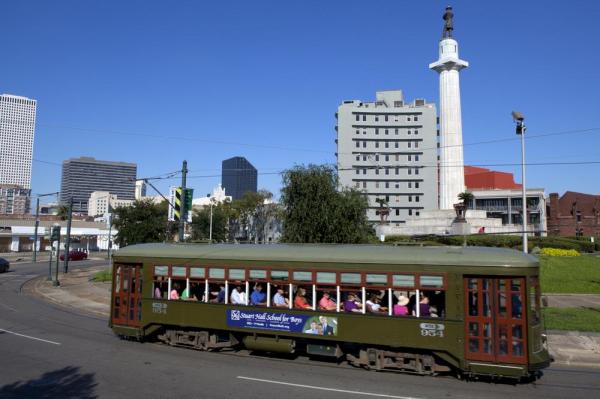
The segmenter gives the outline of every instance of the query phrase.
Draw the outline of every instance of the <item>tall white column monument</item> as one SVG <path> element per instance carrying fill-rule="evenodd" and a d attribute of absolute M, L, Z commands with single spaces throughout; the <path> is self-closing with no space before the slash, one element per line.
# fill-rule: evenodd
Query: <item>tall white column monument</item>
<path fill-rule="evenodd" d="M 439 73 L 440 101 L 440 195 L 439 209 L 453 209 L 453 205 L 458 202 L 458 194 L 465 190 L 461 111 L 459 71 L 469 66 L 468 62 L 458 58 L 458 42 L 452 38 L 453 26 L 453 15 L 451 7 L 447 7 L 443 18 L 445 22 L 442 38 L 439 43 L 439 59 L 435 62 L 430 64 L 429 67 Z"/>

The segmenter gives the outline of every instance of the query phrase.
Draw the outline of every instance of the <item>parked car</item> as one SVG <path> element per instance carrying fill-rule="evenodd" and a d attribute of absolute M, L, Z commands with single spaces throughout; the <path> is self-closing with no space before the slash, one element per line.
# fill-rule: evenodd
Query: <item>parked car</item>
<path fill-rule="evenodd" d="M 87 259 L 87 253 L 79 251 L 70 251 L 68 259 L 71 261 L 74 261 L 83 260 Z M 60 260 L 64 260 L 65 256 L 66 255 L 62 254 L 60 256 Z"/>
<path fill-rule="evenodd" d="M 9 270 L 10 266 L 10 262 L 7 260 L 3 258 L 0 258 L 0 273 L 2 272 L 6 272 Z"/>

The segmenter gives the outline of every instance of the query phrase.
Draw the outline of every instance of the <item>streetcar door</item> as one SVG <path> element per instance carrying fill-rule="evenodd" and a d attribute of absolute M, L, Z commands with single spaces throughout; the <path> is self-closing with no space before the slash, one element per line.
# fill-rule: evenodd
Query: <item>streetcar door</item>
<path fill-rule="evenodd" d="M 118 325 L 139 326 L 141 321 L 142 278 L 142 270 L 141 265 L 131 264 L 114 264 L 113 289 L 113 302 L 112 317 L 113 323 Z"/>
<path fill-rule="evenodd" d="M 498 277 L 468 277 L 464 279 L 465 295 L 465 359 L 502 363 L 525 364 L 527 360 L 525 288 L 525 278 L 521 277 L 512 278 Z"/>

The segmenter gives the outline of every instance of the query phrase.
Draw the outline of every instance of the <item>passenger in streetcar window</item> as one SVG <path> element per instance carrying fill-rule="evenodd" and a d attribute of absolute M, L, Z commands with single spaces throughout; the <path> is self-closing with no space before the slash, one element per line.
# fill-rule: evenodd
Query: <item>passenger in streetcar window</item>
<path fill-rule="evenodd" d="M 169 299 L 172 300 L 179 300 L 180 298 L 178 291 L 179 289 L 179 283 L 174 283 L 171 291 Z"/>
<path fill-rule="evenodd" d="M 347 298 L 344 302 L 344 311 L 347 312 L 361 312 L 361 310 L 362 304 L 358 301 L 358 297 L 353 293 L 349 293 Z"/>
<path fill-rule="evenodd" d="M 325 310 L 329 311 L 336 310 L 337 308 L 336 302 L 332 300 L 329 292 L 325 290 L 322 297 L 319 302 L 319 309 L 321 310 Z"/>
<path fill-rule="evenodd" d="M 419 303 L 420 317 L 430 317 L 430 313 L 429 298 L 426 296 L 422 296 L 422 297 Z M 413 316 L 416 316 L 416 310 L 413 310 Z"/>
<path fill-rule="evenodd" d="M 311 309 L 312 307 L 308 302 L 306 298 L 306 291 L 304 288 L 300 287 L 297 292 L 296 295 L 294 302 L 294 308 L 301 309 Z"/>
<path fill-rule="evenodd" d="M 415 314 L 416 310 L 416 304 L 417 302 L 416 293 L 412 292 L 409 296 L 408 311 L 409 309 L 410 314 Z"/>
<path fill-rule="evenodd" d="M 242 289 L 241 284 L 238 283 L 232 291 L 231 295 L 230 296 L 230 300 L 231 304 L 236 305 L 245 305 L 246 303 L 246 298 L 245 293 Z"/>
<path fill-rule="evenodd" d="M 522 308 L 521 300 L 519 296 L 519 294 L 512 294 L 511 298 L 512 314 L 512 318 L 516 318 L 519 319 L 521 318 Z"/>
<path fill-rule="evenodd" d="M 366 303 L 367 311 L 371 313 L 383 313 L 387 312 L 388 308 L 386 307 L 381 306 L 380 299 L 378 295 L 376 294 L 372 294 L 369 300 L 366 301 Z"/>
<path fill-rule="evenodd" d="M 406 306 L 410 303 L 408 298 L 397 291 L 395 291 L 393 296 L 397 298 L 397 302 L 393 307 L 393 315 L 396 316 L 405 316 L 409 314 L 408 306 Z"/>
<path fill-rule="evenodd" d="M 389 290 L 383 290 L 385 291 L 381 297 L 381 303 L 386 305 L 389 304 Z M 394 291 L 391 297 L 392 299 L 392 308 L 393 310 L 393 306 L 397 304 L 398 300 L 397 292 L 398 294 L 399 292 L 398 291 Z"/>
<path fill-rule="evenodd" d="M 262 285 L 257 283 L 254 287 L 253 293 L 251 294 L 250 299 L 250 304 L 254 306 L 262 306 L 266 305 L 266 295 L 262 290 Z"/>
<path fill-rule="evenodd" d="M 334 334 L 334 330 L 333 326 L 329 325 L 327 317 L 323 316 L 319 316 L 319 319 L 320 325 L 322 329 L 322 335 L 331 336 L 335 335 Z"/>
<path fill-rule="evenodd" d="M 211 291 L 211 295 L 215 297 L 209 301 L 212 303 L 224 303 L 225 299 L 225 286 L 222 282 L 219 285 L 219 291 Z"/>
<path fill-rule="evenodd" d="M 154 294 L 154 298 L 158 299 L 162 299 L 162 293 L 161 289 L 162 283 L 162 277 L 158 277 L 154 284 L 155 284 Z"/>
<path fill-rule="evenodd" d="M 276 307 L 288 307 L 289 305 L 288 299 L 284 296 L 285 292 L 283 288 L 284 287 L 279 286 L 276 293 L 273 297 L 273 305 Z"/>

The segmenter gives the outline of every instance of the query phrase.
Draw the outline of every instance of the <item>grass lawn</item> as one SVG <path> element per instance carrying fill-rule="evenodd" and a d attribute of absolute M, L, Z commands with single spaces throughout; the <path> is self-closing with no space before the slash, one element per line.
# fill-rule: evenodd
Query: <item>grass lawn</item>
<path fill-rule="evenodd" d="M 96 282 L 108 282 L 112 281 L 112 276 L 109 270 L 104 270 L 95 274 L 93 280 Z"/>
<path fill-rule="evenodd" d="M 592 332 L 600 332 L 600 309 L 584 308 L 544 308 L 543 310 L 545 325 L 548 330 L 564 330 Z"/>
<path fill-rule="evenodd" d="M 594 256 L 562 257 L 558 257 L 540 256 L 541 272 L 541 287 L 543 293 L 571 293 L 600 294 L 600 257 Z"/>

